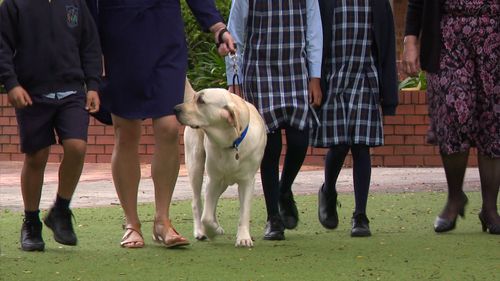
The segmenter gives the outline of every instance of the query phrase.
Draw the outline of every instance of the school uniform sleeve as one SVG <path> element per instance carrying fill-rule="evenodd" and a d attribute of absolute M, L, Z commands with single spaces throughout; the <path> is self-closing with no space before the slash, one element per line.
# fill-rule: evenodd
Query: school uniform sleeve
<path fill-rule="evenodd" d="M 224 22 L 222 17 L 216 8 L 215 1 L 213 0 L 187 0 L 187 3 L 201 27 L 202 27 L 203 31 L 208 32 L 210 27 L 215 24 L 219 22 Z"/>
<path fill-rule="evenodd" d="M 396 52 L 394 20 L 391 7 L 389 1 L 385 1 L 385 7 L 381 7 L 386 11 L 382 14 L 386 16 L 384 28 L 381 33 L 381 39 L 378 43 L 381 47 L 378 48 L 380 64 L 381 64 L 381 68 L 379 72 L 380 78 L 380 93 L 382 112 L 384 116 L 389 115 L 395 115 L 397 106 L 399 102 L 398 97 L 396 58 Z"/>
<path fill-rule="evenodd" d="M 307 6 L 307 19 L 306 46 L 309 74 L 309 78 L 320 78 L 321 76 L 322 53 L 323 45 L 323 39 L 321 17 L 318 1 L 316 0 L 309 0 L 306 2 Z"/>
<path fill-rule="evenodd" d="M 95 22 L 86 4 L 82 1 L 82 28 L 82 36 L 80 46 L 80 56 L 84 73 L 87 90 L 98 91 L 100 81 L 102 74 L 102 55 L 99 38 Z"/>
<path fill-rule="evenodd" d="M 0 4 L 0 83 L 4 85 L 5 89 L 9 91 L 13 88 L 20 85 L 18 81 L 17 75 L 15 72 L 13 59 L 16 48 L 16 43 L 15 39 L 17 16 L 16 18 L 17 8 L 12 0 L 4 0 L 2 4 Z"/>
<path fill-rule="evenodd" d="M 246 27 L 248 16 L 249 9 L 249 5 L 248 0 L 233 0 L 230 12 L 228 23 L 228 29 L 231 34 L 236 45 L 237 51 L 236 50 L 237 59 L 238 75 L 240 78 L 240 83 L 242 83 L 244 79 L 242 75 L 241 67 L 244 48 L 246 37 Z M 227 84 L 232 86 L 233 82 L 234 71 L 233 68 L 233 63 L 232 59 L 228 55 L 225 57 L 226 67 Z"/>
<path fill-rule="evenodd" d="M 405 22 L 405 35 L 414 35 L 418 37 L 420 34 L 421 29 L 423 8 L 424 0 L 409 0 Z M 437 1 L 439 0 L 432 0 Z"/>
<path fill-rule="evenodd" d="M 86 3 L 89 10 L 96 23 L 97 26 L 98 24 L 98 0 L 86 0 Z"/>

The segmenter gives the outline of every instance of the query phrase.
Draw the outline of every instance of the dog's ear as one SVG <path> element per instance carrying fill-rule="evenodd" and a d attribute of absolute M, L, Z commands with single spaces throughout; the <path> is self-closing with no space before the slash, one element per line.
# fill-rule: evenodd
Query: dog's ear
<path fill-rule="evenodd" d="M 192 87 L 187 77 L 186 76 L 185 83 L 184 101 L 184 102 L 188 102 L 192 100 L 193 100 L 194 97 L 196 93 L 194 89 Z"/>
<path fill-rule="evenodd" d="M 239 113 L 235 104 L 234 103 L 230 103 L 223 107 L 228 114 L 227 116 L 224 116 L 230 125 L 234 127 L 236 131 L 237 135 L 240 135 L 242 130 L 240 123 Z"/>

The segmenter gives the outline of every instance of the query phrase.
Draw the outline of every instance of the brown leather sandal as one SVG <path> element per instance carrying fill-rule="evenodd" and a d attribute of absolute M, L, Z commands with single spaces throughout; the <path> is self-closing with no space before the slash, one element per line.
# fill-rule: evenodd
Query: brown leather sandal
<path fill-rule="evenodd" d="M 143 248 L 145 244 L 144 241 L 143 236 L 140 230 L 140 226 L 138 227 L 134 226 L 130 224 L 128 224 L 124 226 L 125 232 L 120 243 L 121 247 L 133 249 L 134 248 Z"/>
<path fill-rule="evenodd" d="M 191 243 L 176 231 L 169 221 L 164 221 L 162 222 L 155 222 L 153 228 L 153 233 L 152 237 L 154 241 L 163 245 L 167 248 L 172 248 L 189 245 Z"/>

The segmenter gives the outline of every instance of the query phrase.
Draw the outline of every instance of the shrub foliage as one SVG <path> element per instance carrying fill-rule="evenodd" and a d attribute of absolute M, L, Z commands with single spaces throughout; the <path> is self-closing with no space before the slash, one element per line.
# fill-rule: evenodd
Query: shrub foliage
<path fill-rule="evenodd" d="M 192 84 L 194 89 L 199 89 L 213 87 L 218 87 L 227 88 L 226 82 L 225 65 L 224 59 L 218 55 L 213 36 L 211 33 L 203 32 L 200 26 L 189 9 L 185 1 L 182 1 L 182 8 L 189 51 L 188 64 L 189 62 L 188 76 Z M 224 19 L 227 23 L 231 2 L 231 0 L 216 0 L 216 4 Z"/>

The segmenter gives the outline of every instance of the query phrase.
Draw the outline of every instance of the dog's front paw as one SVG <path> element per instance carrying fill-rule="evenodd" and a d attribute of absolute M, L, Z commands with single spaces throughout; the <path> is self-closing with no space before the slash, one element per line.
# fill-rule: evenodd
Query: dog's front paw
<path fill-rule="evenodd" d="M 203 224 L 204 226 L 206 235 L 211 239 L 218 235 L 222 235 L 224 234 L 224 230 L 223 229 L 218 223 L 214 222 L 208 223 L 210 222 L 204 222 Z"/>
<path fill-rule="evenodd" d="M 253 239 L 250 237 L 246 238 L 242 238 L 238 237 L 235 244 L 235 247 L 253 247 Z"/>
<path fill-rule="evenodd" d="M 207 239 L 208 237 L 204 234 L 198 233 L 194 235 L 195 239 L 200 240 L 198 241 L 203 241 Z"/>
<path fill-rule="evenodd" d="M 207 239 L 208 238 L 203 228 L 203 226 L 200 221 L 198 224 L 195 224 L 193 234 L 196 240 L 203 241 Z"/>

